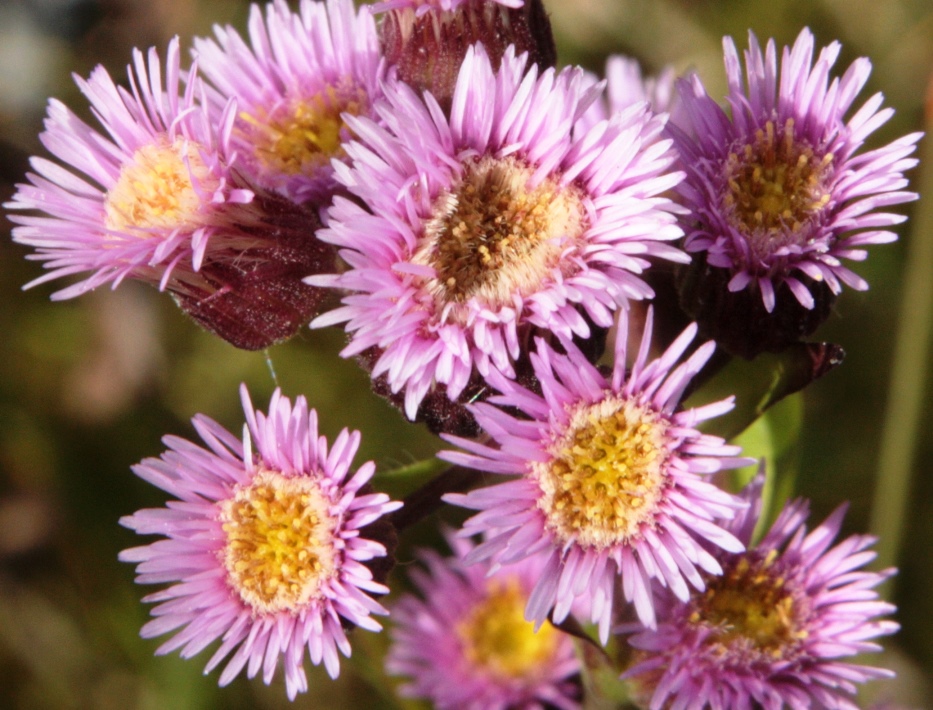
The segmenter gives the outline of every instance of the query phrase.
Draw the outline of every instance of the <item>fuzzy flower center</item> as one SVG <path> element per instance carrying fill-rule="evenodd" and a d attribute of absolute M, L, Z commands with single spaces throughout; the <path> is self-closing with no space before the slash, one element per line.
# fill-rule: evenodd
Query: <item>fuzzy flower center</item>
<path fill-rule="evenodd" d="M 558 263 L 561 253 L 585 231 L 585 211 L 577 189 L 560 185 L 556 177 L 550 176 L 532 186 L 534 168 L 513 157 L 499 158 L 486 156 L 468 165 L 459 181 L 435 201 L 433 216 L 426 222 L 422 246 L 413 257 L 413 262 L 433 267 L 437 276 L 428 287 L 440 304 L 460 303 L 475 297 L 491 308 L 512 304 L 515 293 L 523 295 L 535 292 Z"/>
<path fill-rule="evenodd" d="M 300 97 L 284 102 L 270 110 L 260 110 L 254 114 L 240 113 L 246 125 L 242 130 L 260 163 L 270 174 L 285 175 L 311 175 L 317 170 L 330 163 L 331 158 L 343 155 L 342 143 L 348 131 L 341 114 L 360 115 L 368 109 L 367 93 L 349 78 L 345 78 L 309 97 Z"/>
<path fill-rule="evenodd" d="M 559 639 L 559 632 L 548 623 L 543 624 L 536 633 L 533 624 L 524 618 L 525 597 L 519 580 L 513 576 L 505 580 L 493 579 L 488 582 L 485 596 L 455 627 L 454 631 L 463 648 L 466 659 L 473 665 L 481 668 L 493 676 L 505 678 L 521 678 L 534 674 L 537 669 L 554 657 Z"/>
<path fill-rule="evenodd" d="M 805 243 L 811 232 L 810 228 L 830 200 L 830 189 L 834 155 L 818 153 L 806 140 L 796 138 L 794 120 L 789 118 L 781 128 L 770 121 L 757 131 L 750 141 L 729 154 L 724 168 L 725 186 L 723 200 L 732 225 L 747 236 L 756 256 L 765 257 L 784 245 Z"/>
<path fill-rule="evenodd" d="M 104 203 L 105 225 L 108 230 L 123 232 L 138 230 L 170 230 L 182 227 L 193 227 L 202 222 L 201 210 L 211 192 L 219 185 L 218 179 L 211 175 L 201 156 L 197 146 L 183 140 L 177 140 L 171 145 L 150 144 L 139 148 L 122 168 L 116 182 L 107 194 Z"/>
<path fill-rule="evenodd" d="M 666 480 L 665 465 L 668 458 L 668 422 L 652 409 L 628 400 L 608 399 L 596 404 L 583 406 L 573 414 L 567 430 L 548 447 L 551 461 L 533 464 L 542 493 L 538 504 L 545 514 L 550 528 L 562 542 L 574 541 L 583 546 L 602 548 L 628 540 L 638 535 L 641 525 L 652 522 L 662 499 Z"/>
<path fill-rule="evenodd" d="M 247 486 L 239 487 L 234 497 L 222 503 L 220 518 L 226 538 L 223 554 L 223 561 L 230 582 L 244 602 L 260 613 L 293 612 L 319 596 L 321 584 L 335 574 L 336 565 L 333 538 L 337 522 L 328 511 L 329 502 L 316 482 L 308 476 L 288 476 L 272 471 L 260 471 Z"/>
<path fill-rule="evenodd" d="M 752 652 L 771 658 L 785 657 L 807 634 L 803 627 L 799 604 L 788 589 L 786 580 L 773 568 L 778 553 L 772 549 L 766 557 L 756 560 L 743 557 L 720 576 L 708 580 L 707 590 L 695 603 L 695 608 L 690 617 L 691 623 L 703 625 L 714 629 L 710 641 L 715 645 L 745 653 Z"/>

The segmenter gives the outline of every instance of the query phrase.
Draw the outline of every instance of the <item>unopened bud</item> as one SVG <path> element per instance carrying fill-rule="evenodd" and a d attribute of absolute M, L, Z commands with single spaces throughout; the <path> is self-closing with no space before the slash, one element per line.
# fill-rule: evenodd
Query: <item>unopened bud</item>
<path fill-rule="evenodd" d="M 315 235 L 320 223 L 316 213 L 274 193 L 256 189 L 252 203 L 228 206 L 222 213 L 223 225 L 212 237 L 200 269 L 196 272 L 188 272 L 183 282 L 170 284 L 169 289 L 180 308 L 205 329 L 242 349 L 257 350 L 288 339 L 319 312 L 329 294 L 327 290 L 306 285 L 302 280 L 310 275 L 335 271 L 335 248 L 318 240 Z"/>
<path fill-rule="evenodd" d="M 432 0 L 423 3 L 413 2 L 387 2 L 382 5 L 390 7 L 381 25 L 380 32 L 383 50 L 389 64 L 396 67 L 399 78 L 419 91 L 429 91 L 444 109 L 449 108 L 458 73 L 468 48 L 477 43 L 483 44 L 494 69 L 498 68 L 507 46 L 515 45 L 517 55 L 527 51 L 530 60 L 528 65 L 537 64 L 543 69 L 556 65 L 556 50 L 549 20 L 541 0 L 528 0 L 516 7 L 493 0 Z"/>

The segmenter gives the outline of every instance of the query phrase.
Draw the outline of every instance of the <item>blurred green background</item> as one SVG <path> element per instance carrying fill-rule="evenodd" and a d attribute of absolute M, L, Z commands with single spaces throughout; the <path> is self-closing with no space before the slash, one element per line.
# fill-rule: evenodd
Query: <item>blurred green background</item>
<path fill-rule="evenodd" d="M 0 552 L 0 708 L 267 708 L 288 706 L 282 685 L 239 679 L 226 689 L 216 689 L 216 676 L 200 677 L 207 654 L 190 661 L 152 655 L 159 642 L 138 639 L 149 610 L 138 599 L 152 589 L 135 586 L 131 566 L 116 562 L 119 550 L 144 542 L 117 525 L 119 516 L 164 503 L 164 494 L 137 480 L 128 467 L 145 457 L 159 455 L 166 432 L 194 438 L 189 417 L 202 411 L 237 432 L 243 424 L 236 385 L 246 381 L 261 409 L 274 385 L 263 354 L 238 351 L 196 329 L 163 294 L 131 282 L 64 303 L 50 303 L 48 285 L 23 293 L 19 287 L 40 274 L 40 267 L 24 259 L 28 249 L 0 239 Z M 899 671 L 899 680 L 874 687 L 865 702 L 887 699 L 912 708 L 933 707 L 933 553 L 933 410 L 928 358 L 921 358 L 932 307 L 917 296 L 902 308 L 908 268 L 913 263 L 920 286 L 933 281 L 933 263 L 917 261 L 933 230 L 916 231 L 926 199 L 903 209 L 914 216 L 897 244 L 873 248 L 869 261 L 855 267 L 872 285 L 867 293 L 846 292 L 816 337 L 841 344 L 848 354 L 844 364 L 772 416 L 771 441 L 800 440 L 782 451 L 776 465 L 795 476 L 797 492 L 813 499 L 814 524 L 845 498 L 852 502 L 846 532 L 868 531 L 876 496 L 896 493 L 910 501 L 905 512 L 892 515 L 904 534 L 893 553 L 901 572 L 890 592 L 900 608 L 901 633 L 889 641 L 883 662 Z M 742 48 L 748 29 L 787 45 L 805 24 L 813 29 L 820 45 L 842 40 L 840 71 L 858 56 L 870 56 L 876 69 L 862 100 L 879 89 L 898 113 L 872 140 L 875 146 L 922 127 L 933 62 L 933 2 L 929 0 L 774 0 L 769 3 L 707 0 L 548 0 L 562 63 L 581 63 L 599 72 L 608 53 L 634 55 L 650 73 L 667 65 L 699 71 L 714 97 L 724 90 L 720 37 L 731 33 Z M 132 47 L 164 46 L 169 38 L 209 34 L 212 23 L 232 23 L 243 31 L 248 3 L 221 0 L 4 0 L 0 4 L 0 199 L 7 200 L 26 171 L 28 156 L 43 153 L 38 138 L 47 97 L 55 95 L 86 116 L 86 107 L 69 77 L 101 63 L 122 80 Z M 383 471 L 430 456 L 440 443 L 369 393 L 367 376 L 335 355 L 344 341 L 340 332 L 306 332 L 269 353 L 286 394 L 305 394 L 321 415 L 323 431 L 331 437 L 346 425 L 364 434 L 359 462 L 372 458 Z M 314 668 L 309 692 L 293 707 L 387 707 L 392 684 L 373 660 L 387 637 L 360 632 L 353 637 L 355 655 L 335 684 Z M 889 410 L 897 329 L 906 332 L 899 368 L 907 408 Z M 891 456 L 879 463 L 883 432 L 909 433 L 914 422 L 914 444 L 889 437 Z M 890 472 L 897 466 L 911 474 L 907 485 Z M 911 392 L 922 402 L 916 417 L 908 407 Z M 748 442 L 763 451 L 775 448 L 758 436 Z M 411 531 L 410 544 L 430 531 L 424 525 Z M 921 179 L 918 168 L 910 175 L 915 191 Z M 928 163 L 933 162 L 930 145 L 921 145 Z"/>

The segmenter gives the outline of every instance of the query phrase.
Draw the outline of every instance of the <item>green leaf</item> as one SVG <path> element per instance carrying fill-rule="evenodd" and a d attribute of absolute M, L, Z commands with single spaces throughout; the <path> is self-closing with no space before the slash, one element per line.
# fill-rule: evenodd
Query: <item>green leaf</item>
<path fill-rule="evenodd" d="M 735 438 L 774 406 L 790 395 L 800 391 L 838 366 L 844 358 L 844 352 L 840 346 L 830 343 L 797 343 L 778 354 L 765 353 L 750 361 L 735 358 L 688 400 L 688 407 L 695 400 L 697 405 L 735 394 L 736 406 L 731 412 L 711 422 L 711 430 L 729 440 Z"/>

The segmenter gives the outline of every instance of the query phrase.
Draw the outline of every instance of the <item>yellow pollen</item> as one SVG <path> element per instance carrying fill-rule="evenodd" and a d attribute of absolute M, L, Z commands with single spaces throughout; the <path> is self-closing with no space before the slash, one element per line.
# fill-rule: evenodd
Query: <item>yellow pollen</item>
<path fill-rule="evenodd" d="M 259 471 L 248 486 L 238 487 L 234 497 L 222 503 L 220 518 L 227 539 L 221 556 L 230 583 L 244 602 L 260 613 L 294 612 L 320 596 L 320 585 L 335 574 L 335 551 L 333 537 L 337 522 L 328 511 L 328 501 L 314 480 L 306 476 L 288 476 L 272 471 Z"/>
<path fill-rule="evenodd" d="M 585 210 L 578 192 L 573 186 L 562 186 L 553 175 L 533 186 L 528 186 L 535 169 L 514 157 L 498 158 L 486 156 L 467 167 L 458 183 L 435 201 L 433 217 L 426 222 L 423 241 L 411 260 L 415 263 L 433 266 L 437 275 L 427 286 L 441 306 L 451 303 L 462 303 L 474 297 L 493 308 L 511 304 L 515 293 L 526 295 L 536 290 L 557 265 L 564 250 L 573 245 L 586 229 Z"/>
<path fill-rule="evenodd" d="M 550 462 L 532 464 L 543 495 L 537 503 L 546 516 L 550 529 L 564 542 L 575 540 L 579 545 L 602 548 L 628 540 L 638 535 L 642 526 L 653 521 L 666 484 L 665 464 L 668 457 L 666 420 L 648 407 L 625 400 L 610 399 L 597 404 L 584 406 L 574 413 L 566 432 L 549 446 Z"/>
<path fill-rule="evenodd" d="M 465 656 L 470 663 L 483 669 L 492 676 L 509 679 L 525 678 L 535 673 L 537 669 L 554 657 L 560 638 L 560 633 L 546 622 L 535 632 L 533 623 L 524 619 L 526 597 L 517 577 L 488 579 L 485 597 L 456 625 L 454 630 Z"/>
<path fill-rule="evenodd" d="M 830 200 L 829 186 L 832 176 L 833 154 L 818 154 L 807 141 L 796 139 L 794 120 L 789 118 L 780 129 L 771 120 L 757 131 L 753 139 L 739 150 L 729 154 L 724 168 L 725 188 L 722 198 L 732 225 L 747 236 L 754 254 L 760 258 L 783 246 L 804 243 L 808 237 L 810 226 Z"/>
<path fill-rule="evenodd" d="M 773 564 L 777 556 L 776 550 L 771 552 L 766 558 L 751 561 L 746 557 L 741 558 L 738 563 L 726 569 L 722 576 L 709 579 L 707 589 L 694 603 L 695 609 L 690 616 L 690 623 L 713 628 L 712 642 L 726 651 L 732 648 L 744 654 L 753 653 L 771 659 L 785 658 L 793 654 L 799 642 L 807 637 L 797 604 L 786 586 L 786 579 L 774 572 Z"/>
<path fill-rule="evenodd" d="M 240 113 L 245 125 L 239 129 L 252 148 L 259 162 L 270 175 L 312 175 L 323 166 L 329 165 L 331 158 L 343 156 L 342 143 L 349 133 L 341 114 L 360 115 L 368 109 L 367 94 L 348 77 L 310 97 L 302 97 L 290 100 L 270 110 L 260 110 L 254 114 Z"/>
<path fill-rule="evenodd" d="M 201 157 L 197 146 L 183 140 L 177 140 L 172 144 L 153 144 L 139 148 L 128 163 L 123 166 L 116 182 L 107 194 L 104 202 L 105 226 L 110 230 L 122 232 L 164 230 L 197 226 L 202 223 L 201 209 L 207 198 L 219 184 L 217 178 L 210 174 Z"/>

